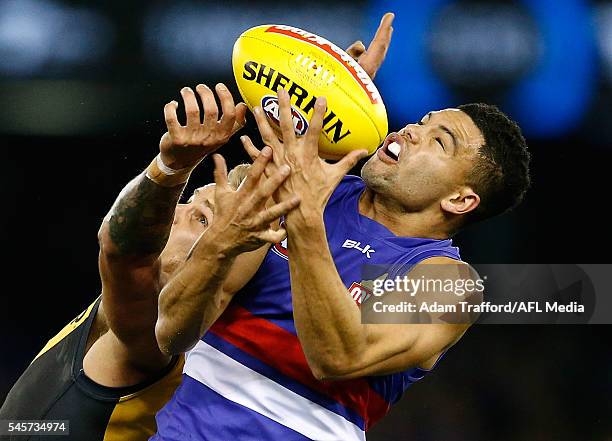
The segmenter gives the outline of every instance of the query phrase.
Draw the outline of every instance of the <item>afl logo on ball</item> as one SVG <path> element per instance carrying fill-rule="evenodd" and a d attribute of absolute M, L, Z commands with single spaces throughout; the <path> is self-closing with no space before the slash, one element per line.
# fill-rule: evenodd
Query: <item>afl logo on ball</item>
<path fill-rule="evenodd" d="M 280 110 L 278 100 L 276 96 L 267 95 L 262 98 L 261 102 L 262 108 L 266 114 L 275 124 L 280 125 Z M 308 123 L 305 117 L 296 109 L 292 105 L 291 109 L 294 129 L 296 134 L 300 136 L 304 135 L 308 128 Z"/>

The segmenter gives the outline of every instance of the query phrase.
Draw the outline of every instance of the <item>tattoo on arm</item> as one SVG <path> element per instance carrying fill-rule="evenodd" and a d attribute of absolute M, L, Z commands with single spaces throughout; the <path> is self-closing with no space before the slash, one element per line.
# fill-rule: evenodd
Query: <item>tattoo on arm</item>
<path fill-rule="evenodd" d="M 168 239 L 174 216 L 175 208 L 183 190 L 184 184 L 169 188 L 161 186 L 153 182 L 142 173 L 128 184 L 119 195 L 107 217 L 110 238 L 121 255 L 147 255 L 161 253 Z"/>

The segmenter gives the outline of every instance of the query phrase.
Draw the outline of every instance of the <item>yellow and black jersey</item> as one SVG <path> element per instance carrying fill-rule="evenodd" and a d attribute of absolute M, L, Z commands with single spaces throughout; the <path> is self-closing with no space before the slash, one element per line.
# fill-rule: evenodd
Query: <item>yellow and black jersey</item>
<path fill-rule="evenodd" d="M 49 441 L 55 439 L 65 441 L 145 441 L 156 432 L 155 414 L 170 398 L 180 383 L 184 357 L 176 357 L 164 371 L 149 382 L 129 387 L 113 388 L 99 385 L 84 375 L 83 362 L 89 333 L 101 301 L 101 296 L 48 342 L 13 386 L 0 410 L 0 420 L 69 420 L 69 435 L 54 436 L 50 435 L 17 436 L 5 438 L 20 441 L 34 440 Z"/>

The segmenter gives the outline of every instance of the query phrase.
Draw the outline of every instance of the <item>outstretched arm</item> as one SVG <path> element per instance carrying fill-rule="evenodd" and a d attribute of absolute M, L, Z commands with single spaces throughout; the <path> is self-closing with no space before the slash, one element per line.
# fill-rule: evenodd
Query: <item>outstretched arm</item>
<path fill-rule="evenodd" d="M 226 177 L 225 165 L 220 156 L 215 157 L 216 166 L 215 173 L 215 214 L 213 222 L 209 229 L 203 233 L 194 246 L 187 260 L 161 291 L 159 305 L 159 316 L 155 331 L 160 348 L 164 354 L 178 354 L 192 348 L 226 307 L 232 293 L 228 291 L 226 282 L 231 271 L 246 271 L 255 262 L 257 266 L 262 254 L 267 248 L 261 249 L 264 244 L 280 242 L 285 236 L 284 228 L 273 229 L 270 224 L 299 205 L 299 198 L 291 195 L 277 204 L 266 207 L 266 203 L 287 177 L 289 168 L 283 165 L 269 178 L 264 178 L 264 170 L 273 152 L 267 146 L 252 165 L 244 182 L 236 191 L 229 188 Z"/>
<path fill-rule="evenodd" d="M 130 182 L 122 191 L 103 222 L 98 235 L 100 244 L 99 267 L 102 284 L 102 310 L 110 330 L 92 346 L 84 361 L 86 372 L 94 379 L 108 385 L 120 385 L 140 380 L 138 372 L 146 373 L 163 367 L 170 359 L 159 351 L 155 338 L 154 329 L 157 316 L 157 299 L 160 287 L 160 255 L 168 240 L 177 203 L 191 172 L 205 156 L 221 146 L 244 124 L 245 104 L 234 105 L 231 95 L 225 86 L 216 86 L 224 115 L 218 121 L 218 110 L 212 90 L 200 84 L 196 89 L 204 106 L 204 122 L 200 123 L 200 108 L 195 94 L 189 87 L 181 90 L 187 116 L 186 126 L 179 125 L 176 113 L 178 103 L 174 101 L 163 107 L 168 132 L 160 140 L 160 152 L 146 170 Z"/>

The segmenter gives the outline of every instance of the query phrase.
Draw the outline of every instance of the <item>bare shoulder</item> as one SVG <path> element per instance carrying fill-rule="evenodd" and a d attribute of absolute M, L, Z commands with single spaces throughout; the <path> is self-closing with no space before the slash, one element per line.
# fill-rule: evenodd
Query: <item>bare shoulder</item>
<path fill-rule="evenodd" d="M 447 329 L 462 333 L 477 320 L 478 316 L 469 305 L 482 302 L 484 294 L 484 282 L 474 268 L 466 262 L 440 256 L 423 260 L 410 271 L 409 278 L 418 280 L 420 289 L 412 298 L 421 312 L 427 312 L 427 319 L 432 323 L 447 325 Z"/>
<path fill-rule="evenodd" d="M 434 256 L 436 257 L 427 258 L 420 262 L 412 269 L 411 274 L 425 273 L 433 276 L 439 274 L 444 276 L 465 279 L 478 280 L 479 276 L 477 272 L 469 263 L 443 256 Z"/>

